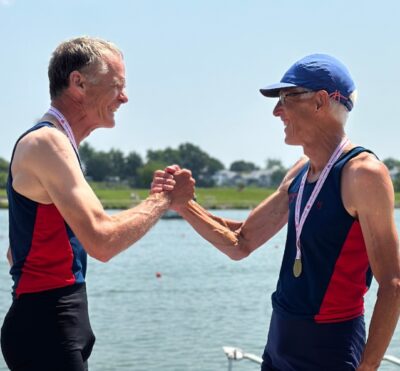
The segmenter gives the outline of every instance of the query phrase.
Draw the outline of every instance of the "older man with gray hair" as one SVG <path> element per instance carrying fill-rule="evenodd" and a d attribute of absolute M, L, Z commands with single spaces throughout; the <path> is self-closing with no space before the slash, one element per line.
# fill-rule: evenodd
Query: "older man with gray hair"
<path fill-rule="evenodd" d="M 37 124 L 23 134 L 16 143 L 11 160 L 8 182 L 10 249 L 12 258 L 13 302 L 2 327 L 1 340 L 2 352 L 10 370 L 43 371 L 82 371 L 87 369 L 87 360 L 90 356 L 95 339 L 89 321 L 85 283 L 87 254 L 98 260 L 106 262 L 139 240 L 156 222 L 169 207 L 188 202 L 193 197 L 194 183 L 189 171 L 182 171 L 174 180 L 167 173 L 162 183 L 165 190 L 174 190 L 167 194 L 153 194 L 136 207 L 113 215 L 107 214 L 85 178 L 81 168 L 78 147 L 81 141 L 97 128 L 112 128 L 115 124 L 114 114 L 128 99 L 125 89 L 125 68 L 122 54 L 116 46 L 109 42 L 97 38 L 81 37 L 61 43 L 54 52 L 49 67 L 51 106 Z"/>

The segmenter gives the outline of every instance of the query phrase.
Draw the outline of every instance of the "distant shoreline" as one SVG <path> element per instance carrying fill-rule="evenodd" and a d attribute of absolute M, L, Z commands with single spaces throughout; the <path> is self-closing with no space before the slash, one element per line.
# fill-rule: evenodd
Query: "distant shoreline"
<path fill-rule="evenodd" d="M 243 189 L 222 187 L 214 187 L 212 188 L 196 188 L 196 200 L 199 204 L 208 209 L 215 209 L 219 210 L 230 209 L 245 209 L 249 210 L 254 208 L 262 202 L 266 198 L 276 190 L 256 187 L 247 187 Z M 102 186 L 102 184 L 92 184 L 93 190 L 105 209 L 127 209 L 136 205 L 149 196 L 149 189 L 116 188 L 107 188 Z M 0 189 L 0 209 L 8 209 L 8 203 L 5 189 Z M 395 193 L 395 208 L 400 208 L 400 193 Z"/>
<path fill-rule="evenodd" d="M 271 189 L 253 187 L 249 187 L 242 189 L 236 188 L 214 187 L 212 188 L 196 188 L 196 200 L 204 207 L 208 209 L 254 209 L 258 204 L 275 191 Z M 135 189 L 124 187 L 107 188 L 100 184 L 90 184 L 105 209 L 127 209 L 136 205 L 149 196 L 149 189 Z M 0 208 L 7 208 L 7 199 L 5 190 L 0 189 Z"/>

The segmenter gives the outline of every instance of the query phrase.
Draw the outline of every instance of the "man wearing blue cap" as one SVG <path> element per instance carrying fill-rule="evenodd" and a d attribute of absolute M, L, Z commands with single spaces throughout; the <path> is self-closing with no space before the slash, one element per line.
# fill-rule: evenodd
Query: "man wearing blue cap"
<path fill-rule="evenodd" d="M 272 113 L 283 121 L 286 144 L 302 146 L 308 161 L 299 163 L 289 172 L 276 192 L 260 204 L 243 223 L 215 217 L 192 200 L 176 209 L 203 237 L 232 259 L 238 260 L 247 256 L 268 240 L 287 223 L 287 240 L 276 290 L 272 296 L 273 311 L 268 338 L 263 357 L 262 370 L 326 371 L 353 370 L 364 371 L 377 369 L 389 344 L 398 320 L 400 308 L 400 257 L 394 217 L 394 195 L 392 183 L 387 168 L 369 150 L 351 143 L 344 131 L 345 122 L 355 102 L 356 89 L 348 70 L 340 61 L 328 55 L 314 54 L 299 60 L 285 74 L 279 83 L 260 90 L 264 96 L 279 98 Z M 366 342 L 363 297 L 371 284 L 373 274 L 380 287 Z M 153 190 L 157 191 L 163 175 L 162 171 L 154 175 Z M 174 168 L 168 168 L 167 172 L 174 172 Z"/>

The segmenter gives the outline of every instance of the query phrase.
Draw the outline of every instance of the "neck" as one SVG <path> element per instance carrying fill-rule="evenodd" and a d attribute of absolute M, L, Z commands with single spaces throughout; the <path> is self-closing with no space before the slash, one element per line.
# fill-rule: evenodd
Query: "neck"
<path fill-rule="evenodd" d="M 67 120 L 72 132 L 77 145 L 78 146 L 84 138 L 88 136 L 91 131 L 88 124 L 86 119 L 86 115 L 80 103 L 66 97 L 62 97 L 52 101 L 51 106 L 57 109 L 65 118 Z M 63 130 L 60 126 L 61 126 L 57 121 L 57 126 Z M 53 123 L 56 120 L 52 120 Z"/>
<path fill-rule="evenodd" d="M 341 132 L 324 138 L 322 138 L 309 144 L 303 146 L 304 153 L 310 160 L 310 168 L 308 176 L 308 181 L 313 181 L 317 179 L 322 171 L 324 169 L 333 153 L 342 140 L 345 136 L 345 132 Z M 351 144 L 349 142 L 344 149 L 346 151 L 347 147 Z"/>

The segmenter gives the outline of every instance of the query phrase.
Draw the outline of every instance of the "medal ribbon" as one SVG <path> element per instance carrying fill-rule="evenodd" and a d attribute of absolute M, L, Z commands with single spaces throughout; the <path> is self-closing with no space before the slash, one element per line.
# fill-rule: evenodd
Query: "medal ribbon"
<path fill-rule="evenodd" d="M 67 120 L 64 116 L 59 110 L 52 106 L 51 106 L 47 112 L 49 114 L 55 117 L 62 127 L 65 132 L 75 151 L 78 155 L 79 156 L 78 148 L 71 128 Z"/>
<path fill-rule="evenodd" d="M 306 219 L 316 198 L 320 191 L 332 167 L 341 155 L 345 146 L 349 143 L 349 138 L 344 137 L 335 150 L 331 156 L 328 162 L 323 169 L 315 187 L 311 195 L 304 208 L 302 215 L 300 216 L 301 199 L 302 199 L 304 189 L 306 180 L 308 173 L 309 168 L 303 176 L 301 181 L 295 206 L 295 218 L 296 240 L 296 260 L 301 260 L 301 255 L 300 236 Z"/>

